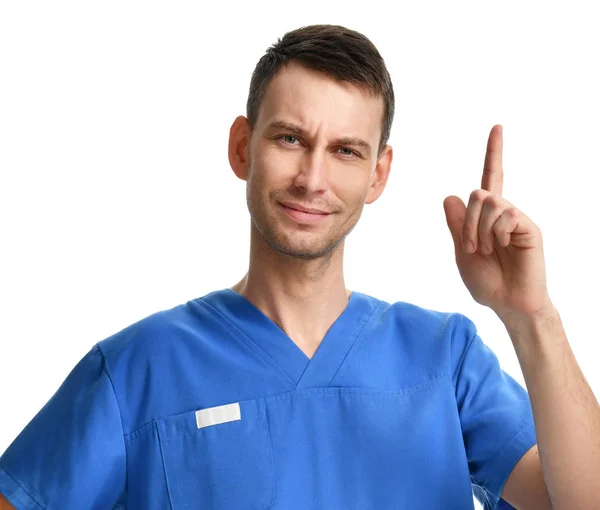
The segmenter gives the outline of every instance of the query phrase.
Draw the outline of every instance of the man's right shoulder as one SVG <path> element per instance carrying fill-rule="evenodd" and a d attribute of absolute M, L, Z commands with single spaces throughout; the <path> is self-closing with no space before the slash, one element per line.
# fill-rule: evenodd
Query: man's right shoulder
<path fill-rule="evenodd" d="M 99 349 L 109 364 L 116 362 L 119 358 L 134 356 L 142 356 L 146 352 L 155 354 L 168 344 L 169 339 L 177 336 L 177 332 L 188 325 L 193 319 L 193 312 L 187 304 L 180 304 L 170 309 L 158 311 L 131 324 L 98 342 Z"/>

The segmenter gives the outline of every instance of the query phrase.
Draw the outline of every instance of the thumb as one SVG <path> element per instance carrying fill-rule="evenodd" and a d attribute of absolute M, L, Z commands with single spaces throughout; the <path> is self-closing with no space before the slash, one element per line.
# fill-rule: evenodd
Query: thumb
<path fill-rule="evenodd" d="M 446 221 L 454 242 L 456 253 L 462 252 L 462 232 L 466 211 L 466 206 L 460 198 L 456 196 L 449 196 L 444 200 L 443 204 L 446 217 Z"/>

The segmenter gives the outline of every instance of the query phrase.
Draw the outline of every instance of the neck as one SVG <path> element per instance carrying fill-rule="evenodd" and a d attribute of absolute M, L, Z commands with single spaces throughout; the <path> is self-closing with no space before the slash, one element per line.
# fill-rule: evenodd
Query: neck
<path fill-rule="evenodd" d="M 345 286 L 343 274 L 343 242 L 326 256 L 310 260 L 292 257 L 275 251 L 264 241 L 253 235 L 251 240 L 250 261 L 248 272 L 232 289 L 243 296 L 259 309 L 293 339 L 304 352 L 314 352 L 327 331 L 347 306 L 351 292 Z"/>

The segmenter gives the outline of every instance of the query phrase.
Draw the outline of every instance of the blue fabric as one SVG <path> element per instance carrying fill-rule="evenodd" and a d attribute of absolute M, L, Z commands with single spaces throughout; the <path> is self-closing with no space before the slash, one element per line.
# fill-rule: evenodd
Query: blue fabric
<path fill-rule="evenodd" d="M 495 355 L 481 340 L 473 323 L 462 314 L 437 312 L 399 301 L 393 304 L 353 291 L 346 308 L 330 329 L 310 360 L 276 324 L 234 290 L 224 289 L 147 317 L 97 343 L 79 362 L 55 394 L 0 457 L 0 490 L 17 509 L 246 509 L 473 509 L 473 493 L 487 510 L 512 508 L 499 498 L 506 479 L 522 455 L 536 443 L 531 406 L 525 389 L 501 369 Z M 195 411 L 238 402 L 241 419 L 198 428 Z"/>

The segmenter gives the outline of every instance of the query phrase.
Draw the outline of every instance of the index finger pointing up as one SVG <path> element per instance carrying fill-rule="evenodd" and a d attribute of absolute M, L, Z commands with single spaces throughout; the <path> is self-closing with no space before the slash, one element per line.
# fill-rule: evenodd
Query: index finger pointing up
<path fill-rule="evenodd" d="M 503 144 L 502 125 L 494 125 L 489 135 L 482 179 L 481 188 L 499 196 L 502 196 L 503 179 L 502 156 Z"/>

